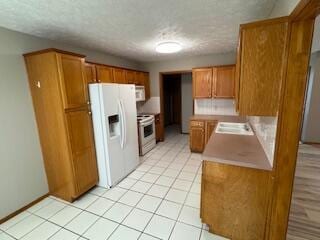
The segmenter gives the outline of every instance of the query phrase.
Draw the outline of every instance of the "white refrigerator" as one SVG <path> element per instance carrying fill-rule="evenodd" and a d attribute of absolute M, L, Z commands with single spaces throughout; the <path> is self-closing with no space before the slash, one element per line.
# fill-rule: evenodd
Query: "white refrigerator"
<path fill-rule="evenodd" d="M 139 163 L 139 155 L 137 125 L 137 116 L 135 94 L 135 85 L 99 83 L 89 84 L 89 89 L 91 105 L 94 133 L 95 143 L 99 176 L 99 186 L 110 188 L 135 169 Z"/>

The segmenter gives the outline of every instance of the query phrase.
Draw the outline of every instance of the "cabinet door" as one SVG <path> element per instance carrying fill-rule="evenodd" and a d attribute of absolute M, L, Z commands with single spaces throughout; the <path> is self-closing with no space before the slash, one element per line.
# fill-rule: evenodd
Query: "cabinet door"
<path fill-rule="evenodd" d="M 58 63 L 59 67 L 59 73 L 62 91 L 63 101 L 65 109 L 69 108 L 82 107 L 86 105 L 88 100 L 87 85 L 85 74 L 84 63 L 84 59 L 79 57 L 62 54 L 57 54 Z"/>
<path fill-rule="evenodd" d="M 217 123 L 217 121 L 206 121 L 205 126 L 205 144 L 207 143 L 211 136 L 211 135 L 215 128 Z"/>
<path fill-rule="evenodd" d="M 125 74 L 126 76 L 125 75 L 126 79 L 126 82 L 129 84 L 135 84 L 135 71 L 130 70 L 126 70 Z"/>
<path fill-rule="evenodd" d="M 212 76 L 213 78 L 212 68 L 201 68 L 199 69 L 193 69 L 193 77 L 192 75 L 193 83 L 193 98 L 211 98 L 212 96 Z"/>
<path fill-rule="evenodd" d="M 163 141 L 164 136 L 163 135 L 163 130 L 161 122 L 160 114 L 156 114 L 158 115 L 155 115 L 155 125 L 156 135 L 156 139 L 157 143 L 159 141 Z"/>
<path fill-rule="evenodd" d="M 286 62 L 286 47 L 288 28 L 288 22 L 268 22 L 267 24 L 263 24 L 252 27 L 251 26 L 241 29 L 241 51 L 240 80 L 239 111 L 241 115 L 264 116 L 276 116 L 279 110 L 280 100 L 281 84 L 284 77 L 283 69 L 284 69 Z"/>
<path fill-rule="evenodd" d="M 107 83 L 113 83 L 114 78 L 113 75 L 113 70 L 112 68 L 107 66 L 98 65 L 96 66 L 97 78 L 98 82 Z"/>
<path fill-rule="evenodd" d="M 145 97 L 147 101 L 151 96 L 150 91 L 150 86 L 149 73 L 143 73 L 144 82 L 145 92 Z"/>
<path fill-rule="evenodd" d="M 189 134 L 190 142 L 190 150 L 193 152 L 203 152 L 205 144 L 205 135 L 204 122 L 202 121 L 190 121 L 190 136 Z"/>
<path fill-rule="evenodd" d="M 144 85 L 144 73 L 142 72 L 136 72 L 135 75 L 135 84 L 138 85 Z"/>
<path fill-rule="evenodd" d="M 86 77 L 87 83 L 95 83 L 97 78 L 96 77 L 96 69 L 94 64 L 86 63 L 85 64 Z"/>
<path fill-rule="evenodd" d="M 116 68 L 114 68 L 113 71 L 114 82 L 117 83 L 121 84 L 125 84 L 127 83 L 126 78 L 126 74 L 124 69 Z"/>
<path fill-rule="evenodd" d="M 76 111 L 71 111 L 66 113 L 66 117 L 68 126 L 68 131 L 69 139 L 71 144 L 72 158 L 72 162 L 75 180 L 76 189 L 77 195 L 79 195 L 92 187 L 96 184 L 98 179 L 97 166 L 94 143 L 92 126 L 91 113 L 86 109 Z"/>
<path fill-rule="evenodd" d="M 214 73 L 215 76 L 214 79 L 213 96 L 216 98 L 234 98 L 235 94 L 235 67 L 234 65 L 232 66 L 226 66 L 216 67 Z"/>

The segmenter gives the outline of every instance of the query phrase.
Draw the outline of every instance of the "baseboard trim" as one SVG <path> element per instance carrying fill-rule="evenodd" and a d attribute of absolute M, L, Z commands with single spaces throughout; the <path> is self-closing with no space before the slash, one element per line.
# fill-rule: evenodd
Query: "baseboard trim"
<path fill-rule="evenodd" d="M 4 223 L 5 222 L 22 212 L 39 202 L 45 198 L 49 196 L 49 193 L 46 194 L 40 197 L 28 204 L 12 213 L 5 217 L 1 219 L 0 220 L 0 224 Z"/>

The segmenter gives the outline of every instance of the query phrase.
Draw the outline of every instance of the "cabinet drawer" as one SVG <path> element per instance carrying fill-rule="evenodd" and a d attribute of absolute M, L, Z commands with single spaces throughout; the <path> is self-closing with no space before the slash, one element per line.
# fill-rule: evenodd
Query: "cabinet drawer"
<path fill-rule="evenodd" d="M 204 121 L 190 121 L 190 127 L 204 127 Z"/>

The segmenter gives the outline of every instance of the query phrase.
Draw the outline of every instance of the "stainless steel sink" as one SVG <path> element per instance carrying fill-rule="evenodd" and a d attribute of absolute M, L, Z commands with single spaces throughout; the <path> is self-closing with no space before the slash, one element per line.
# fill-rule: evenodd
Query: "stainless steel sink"
<path fill-rule="evenodd" d="M 245 135 L 254 135 L 254 132 L 253 132 L 249 123 L 242 123 L 224 122 L 219 122 L 217 126 L 215 132 L 217 133 L 224 134 L 228 134 Z"/>

